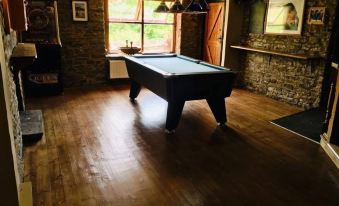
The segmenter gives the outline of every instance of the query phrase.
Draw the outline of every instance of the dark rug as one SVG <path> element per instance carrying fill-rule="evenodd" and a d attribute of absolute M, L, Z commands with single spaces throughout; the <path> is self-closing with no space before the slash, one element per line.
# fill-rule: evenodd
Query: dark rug
<path fill-rule="evenodd" d="M 277 119 L 272 121 L 272 123 L 298 134 L 298 135 L 302 136 L 319 143 L 320 141 L 320 136 L 322 132 L 323 127 L 323 123 L 325 119 L 326 112 L 325 109 L 318 108 L 314 108 L 309 110 L 298 113 L 292 115 Z"/>

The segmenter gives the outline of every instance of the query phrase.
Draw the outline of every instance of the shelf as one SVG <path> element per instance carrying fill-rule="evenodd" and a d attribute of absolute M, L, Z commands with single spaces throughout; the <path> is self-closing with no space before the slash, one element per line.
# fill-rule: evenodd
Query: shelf
<path fill-rule="evenodd" d="M 263 49 L 259 49 L 251 47 L 241 46 L 235 45 L 230 46 L 230 47 L 235 49 L 244 50 L 248 51 L 261 53 L 273 55 L 286 57 L 298 59 L 305 60 L 317 59 L 321 59 L 323 57 L 319 56 L 313 56 L 302 54 L 295 54 L 287 53 L 276 51 L 267 50 Z"/>
<path fill-rule="evenodd" d="M 13 48 L 12 58 L 26 58 L 24 57 L 31 58 L 37 58 L 37 54 L 35 46 L 35 44 L 31 43 L 18 43 L 14 49 Z"/>
<path fill-rule="evenodd" d="M 37 54 L 35 44 L 29 43 L 19 43 L 14 47 L 11 58 L 11 62 L 13 67 L 16 72 L 27 67 L 27 66 L 32 64 L 35 60 L 37 58 Z"/>

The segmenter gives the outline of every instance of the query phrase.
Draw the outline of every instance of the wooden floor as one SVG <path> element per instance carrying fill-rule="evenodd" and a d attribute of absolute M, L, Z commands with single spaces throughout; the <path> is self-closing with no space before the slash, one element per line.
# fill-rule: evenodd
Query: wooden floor
<path fill-rule="evenodd" d="M 229 122 L 225 128 L 218 127 L 205 101 L 195 101 L 186 103 L 180 123 L 175 134 L 170 136 L 164 133 L 164 127 L 167 103 L 149 91 L 143 89 L 135 105 L 129 102 L 127 86 L 116 87 L 104 86 L 99 88 L 67 90 L 64 96 L 29 99 L 29 109 L 43 109 L 46 135 L 37 144 L 25 147 L 25 181 L 32 181 L 35 205 L 62 205 L 73 206 L 80 205 L 149 206 L 160 206 L 164 205 L 175 206 L 188 205 L 201 206 L 226 205 L 233 206 L 242 205 L 279 206 L 304 205 L 339 206 L 339 172 L 319 145 L 298 136 L 273 125 L 269 121 L 301 110 L 265 97 L 241 90 L 235 90 L 227 101 L 227 113 Z"/>

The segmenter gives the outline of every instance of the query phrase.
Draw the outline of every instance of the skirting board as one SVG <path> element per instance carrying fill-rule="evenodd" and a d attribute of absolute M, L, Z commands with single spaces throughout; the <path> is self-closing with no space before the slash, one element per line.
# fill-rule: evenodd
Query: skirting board
<path fill-rule="evenodd" d="M 20 195 L 20 205 L 23 206 L 33 206 L 32 188 L 32 186 L 31 182 L 24 182 L 19 186 L 21 186 Z"/>
<path fill-rule="evenodd" d="M 322 135 L 321 138 L 321 139 L 320 143 L 322 147 L 334 163 L 339 170 L 339 154 L 337 154 L 337 152 L 332 148 L 331 144 L 326 141 L 326 137 L 325 139 Z"/>

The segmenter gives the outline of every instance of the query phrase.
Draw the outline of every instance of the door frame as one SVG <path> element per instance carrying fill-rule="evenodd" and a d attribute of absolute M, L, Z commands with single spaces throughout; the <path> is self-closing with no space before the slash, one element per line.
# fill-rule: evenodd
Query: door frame
<path fill-rule="evenodd" d="M 237 3 L 237 1 L 231 0 L 226 0 L 225 10 L 224 27 L 223 42 L 222 53 L 221 66 L 229 68 L 236 71 L 240 69 L 240 55 L 239 51 L 231 48 L 230 45 L 237 45 L 240 43 L 242 32 L 242 28 L 244 12 L 245 3 Z"/>
<path fill-rule="evenodd" d="M 220 63 L 221 64 L 217 66 L 223 66 L 223 62 L 224 50 L 225 33 L 226 13 L 226 8 L 228 0 L 224 1 L 217 1 L 219 0 L 208 2 L 208 4 L 213 3 L 223 3 L 224 5 L 223 11 L 224 9 L 222 16 L 223 14 L 223 19 L 222 32 L 221 34 L 223 38 L 221 42 L 220 55 L 220 60 L 219 58 Z M 202 50 L 203 58 L 205 54 L 204 53 L 205 49 L 204 47 L 206 46 L 207 42 L 205 42 L 206 26 L 206 20 L 205 18 L 204 25 L 204 36 L 203 34 L 204 44 Z"/>

